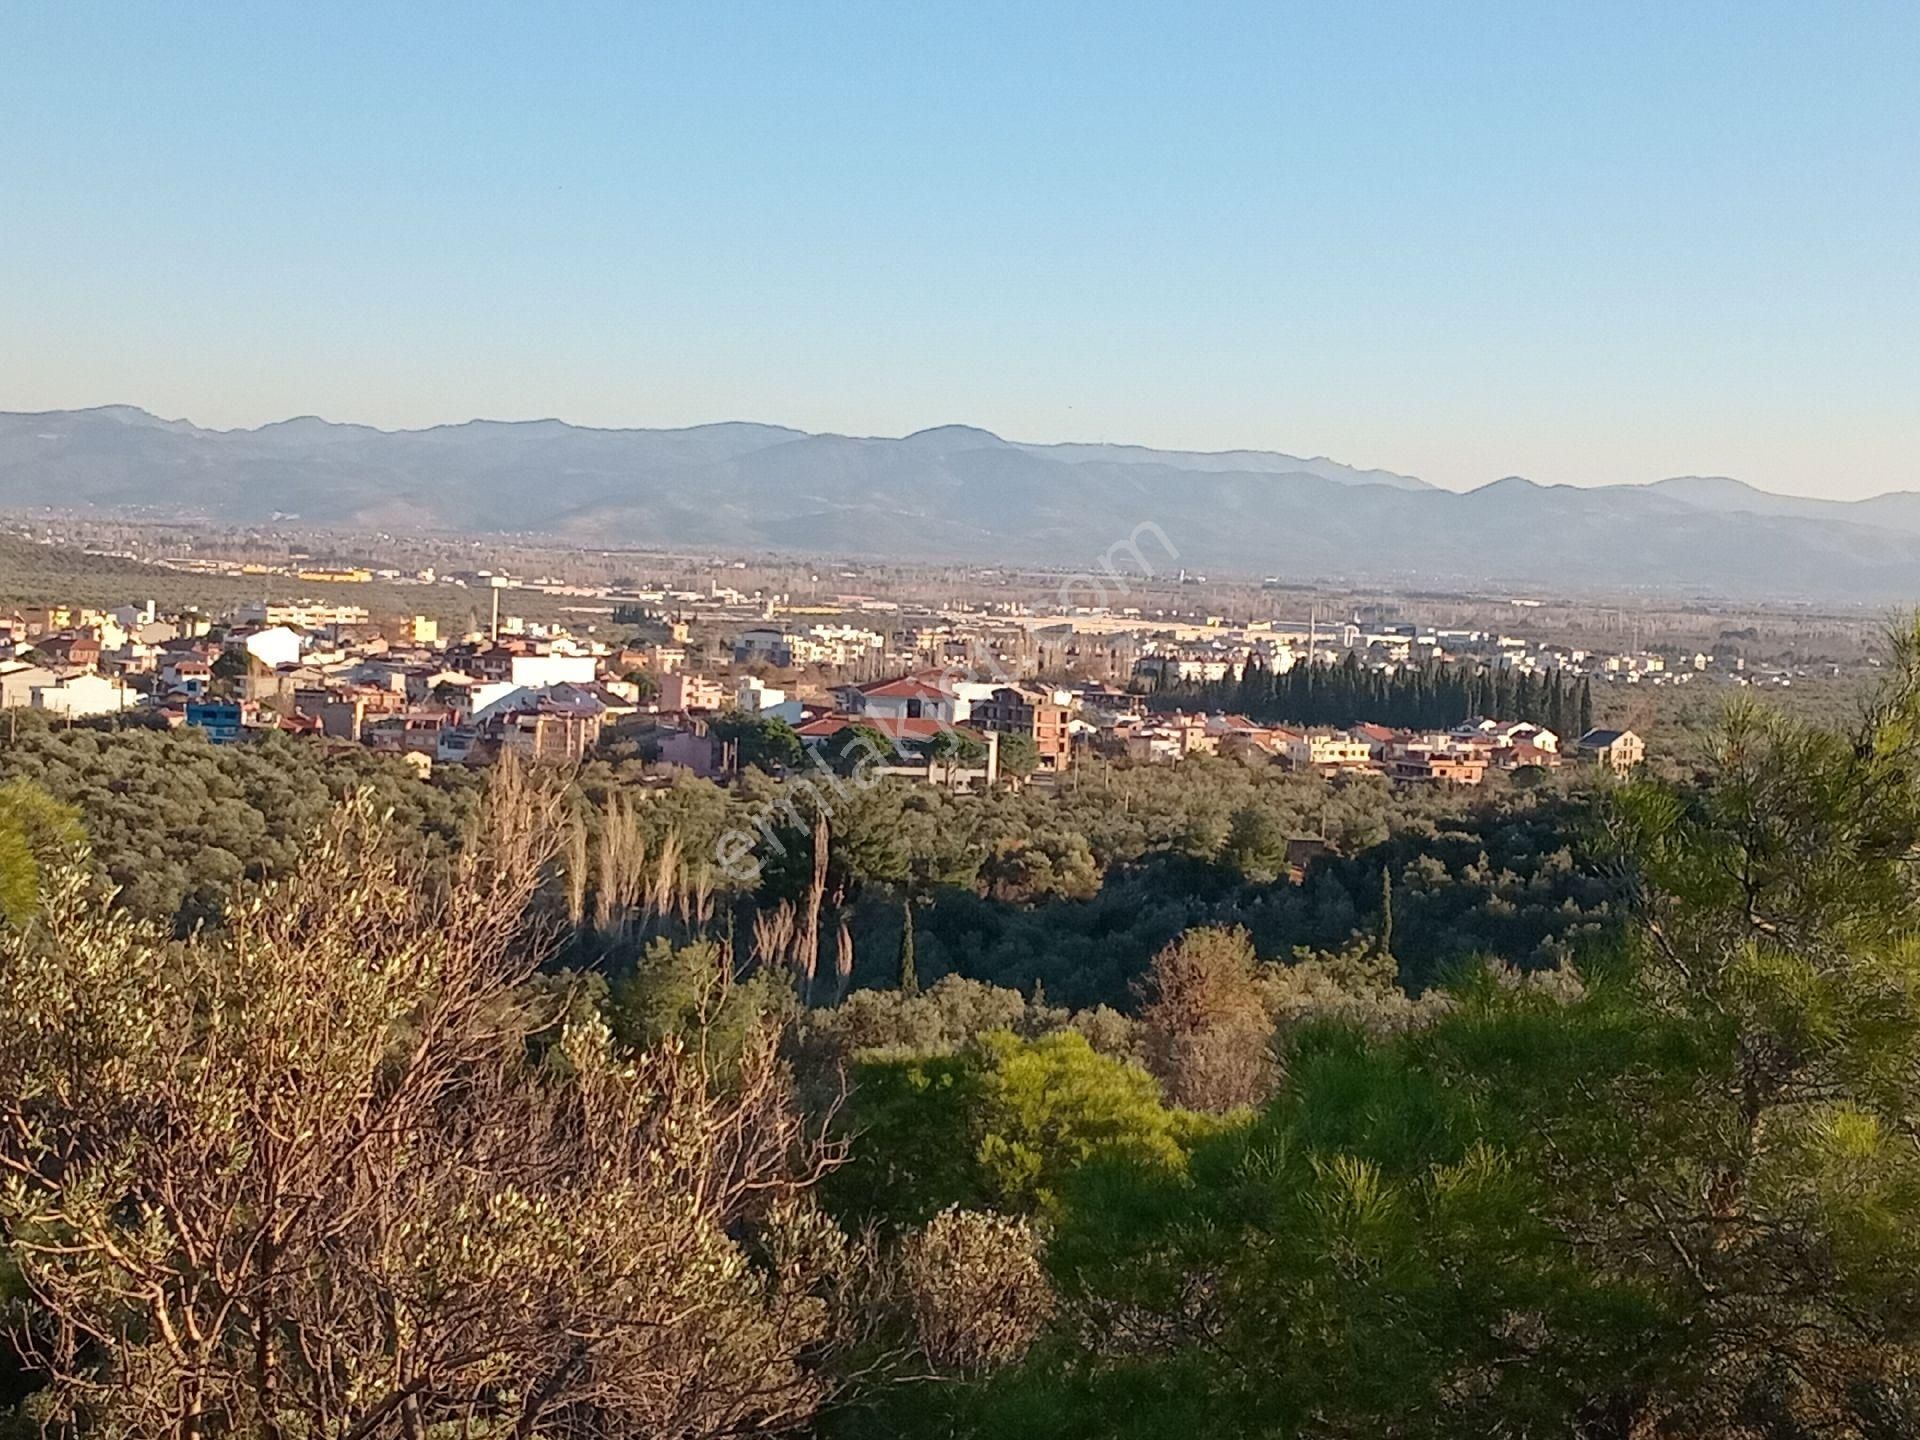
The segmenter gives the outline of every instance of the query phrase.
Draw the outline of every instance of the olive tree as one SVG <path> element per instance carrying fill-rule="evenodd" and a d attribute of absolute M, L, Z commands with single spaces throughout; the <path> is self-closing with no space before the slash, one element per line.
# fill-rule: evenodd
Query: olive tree
<path fill-rule="evenodd" d="M 18 1343 L 51 1384 L 35 1399 L 44 1421 L 123 1434 L 410 1437 L 450 1423 L 524 1437 L 587 1428 L 606 1436 L 698 1436 L 777 1431 L 804 1422 L 821 1400 L 847 1286 L 831 1284 L 856 1251 L 805 1202 L 806 1186 L 834 1156 L 802 1133 L 772 1034 L 751 1036 L 718 1079 L 695 1047 L 670 1036 L 638 1053 L 621 1049 L 591 1013 L 533 1059 L 537 1017 L 516 992 L 545 952 L 538 895 L 552 860 L 558 792 L 506 771 L 450 873 L 435 881 L 368 805 L 349 805 L 328 822 L 295 875 L 235 900 L 224 927 L 182 940 L 113 908 L 83 864 L 50 871 L 35 924 L 0 931 L 0 1211 L 26 1294 Z"/>

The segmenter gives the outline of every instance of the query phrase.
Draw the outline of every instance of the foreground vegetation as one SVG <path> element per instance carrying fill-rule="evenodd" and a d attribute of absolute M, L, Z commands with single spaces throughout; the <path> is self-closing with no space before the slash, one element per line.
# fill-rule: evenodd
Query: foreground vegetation
<path fill-rule="evenodd" d="M 305 796 L 277 857 L 184 923 L 171 886 L 111 903 L 105 877 L 136 842 L 98 796 L 122 794 L 70 731 L 35 737 L 0 797 L 0 1215 L 11 1257 L 20 1420 L 91 1433 L 308 1436 L 553 1435 L 1530 1437 L 1882 1440 L 1920 1429 L 1920 678 L 1920 636 L 1902 639 L 1884 698 L 1847 732 L 1735 709 L 1697 776 L 1580 795 L 1520 791 L 1472 801 L 1318 785 L 1216 763 L 1099 775 L 1084 791 L 977 803 L 883 790 L 788 822 L 787 859 L 739 886 L 702 866 L 714 833 L 765 796 L 687 784 L 649 793 L 606 766 L 567 784 L 506 771 L 486 794 L 449 788 L 391 813 L 375 773 L 342 805 L 286 761 L 226 799 L 257 817 L 273 784 Z M 1345 851 L 1288 884 L 1281 841 L 1324 818 Z"/>
<path fill-rule="evenodd" d="M 861 986 L 895 984 L 905 911 L 913 909 L 918 977 L 925 985 L 951 974 L 1044 994 L 1067 1006 L 1125 1005 L 1153 954 L 1195 924 L 1244 925 L 1266 958 L 1340 946 L 1396 909 L 1403 979 L 1416 990 L 1475 954 L 1496 953 L 1527 969 L 1558 963 L 1609 923 L 1612 900 L 1592 857 L 1587 795 L 1559 790 L 1395 788 L 1371 776 L 1335 783 L 1198 756 L 1176 767 L 1088 767 L 1061 791 L 1004 791 L 978 798 L 883 786 L 833 803 L 818 1000 Z M 14 745 L 0 748 L 0 781 L 26 780 L 78 811 L 123 907 L 182 932 L 218 916 L 238 884 L 288 874 L 311 831 L 347 793 L 365 793 L 436 858 L 449 854 L 473 811 L 478 788 L 470 772 L 446 766 L 426 785 L 393 758 L 277 737 L 248 747 L 212 747 L 194 733 L 51 727 L 23 718 Z M 755 773 L 733 790 L 687 776 L 663 790 L 643 781 L 639 764 L 597 762 L 581 772 L 569 812 L 579 823 L 582 914 L 563 958 L 575 966 L 621 970 L 655 937 L 747 936 L 756 914 L 807 898 L 817 800 Z M 720 837 L 771 816 L 785 851 L 752 884 L 731 880 L 714 861 Z M 1312 865 L 1303 886 L 1286 884 L 1288 839 L 1323 836 L 1333 853 Z"/>

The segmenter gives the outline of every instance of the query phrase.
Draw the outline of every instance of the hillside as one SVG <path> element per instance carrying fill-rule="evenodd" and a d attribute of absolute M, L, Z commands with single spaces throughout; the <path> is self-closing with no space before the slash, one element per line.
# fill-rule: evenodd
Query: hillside
<path fill-rule="evenodd" d="M 0 534 L 0 601 L 39 599 L 62 596 L 76 586 L 89 587 L 102 583 L 113 587 L 116 604 L 128 599 L 129 585 L 180 579 L 175 573 L 125 557 L 90 554 L 77 550 L 36 543 L 17 536 Z"/>
<path fill-rule="evenodd" d="M 89 553 L 0 534 L 0 605 L 54 603 L 107 607 L 152 600 L 163 609 L 197 608 L 217 613 L 251 600 L 307 596 L 365 606 L 375 616 L 426 614 L 451 627 L 465 629 L 477 623 L 478 604 L 468 592 L 454 587 L 300 581 L 285 577 L 246 577 L 202 574 L 147 564 L 124 557 Z M 522 607 L 544 618 L 546 608 L 538 597 L 523 591 Z"/>
<path fill-rule="evenodd" d="M 1123 445 L 1021 444 L 969 426 L 945 426 L 896 439 L 814 434 L 766 424 L 726 423 L 679 430 L 594 430 L 553 420 L 469 423 L 397 433 L 303 417 L 250 430 L 213 431 L 126 407 L 0 416 L 0 508 L 63 503 L 254 522 L 289 516 L 318 525 L 485 533 L 538 532 L 591 542 L 1019 561 L 1086 570 L 1142 523 L 1159 527 L 1175 550 L 1163 566 L 1422 583 L 1637 587 L 1883 601 L 1906 600 L 1920 583 L 1920 495 L 1898 494 L 1850 503 L 1770 495 L 1730 479 L 1697 478 L 1580 490 L 1509 478 L 1460 495 L 1403 475 L 1273 452 L 1170 452 Z"/>

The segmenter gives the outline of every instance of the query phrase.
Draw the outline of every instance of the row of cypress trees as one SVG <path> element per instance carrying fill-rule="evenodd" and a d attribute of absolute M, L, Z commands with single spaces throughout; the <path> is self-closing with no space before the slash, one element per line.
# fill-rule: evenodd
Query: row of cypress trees
<path fill-rule="evenodd" d="M 1155 691 L 1151 701 L 1155 709 L 1194 709 L 1230 711 L 1264 722 L 1339 726 L 1367 722 L 1408 729 L 1446 729 L 1473 717 L 1526 721 L 1544 726 L 1562 737 L 1577 737 L 1594 727 L 1590 679 L 1555 668 L 1540 674 L 1474 664 L 1447 664 L 1436 660 L 1394 670 L 1364 667 L 1352 653 L 1338 663 L 1299 664 L 1282 673 L 1271 671 L 1256 657 L 1221 681 L 1169 686 Z"/>

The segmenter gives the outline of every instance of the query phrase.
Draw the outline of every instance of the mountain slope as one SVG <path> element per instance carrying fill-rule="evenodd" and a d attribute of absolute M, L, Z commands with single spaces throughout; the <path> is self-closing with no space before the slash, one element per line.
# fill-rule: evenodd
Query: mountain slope
<path fill-rule="evenodd" d="M 1920 535 L 1920 492 L 1898 491 L 1850 502 L 1778 494 L 1765 491 L 1733 478 L 1688 476 L 1658 481 L 1644 488 L 1666 494 L 1701 509 L 1727 513 L 1744 513 L 1837 521 L 1890 527 Z"/>
<path fill-rule="evenodd" d="M 1900 493 L 1852 503 L 1774 496 L 1726 478 L 1686 477 L 1647 486 L 1543 487 L 1515 477 L 1457 495 L 1402 475 L 1269 452 L 1162 452 L 1128 445 L 1015 443 L 971 426 L 942 426 L 897 439 L 849 437 L 738 422 L 671 430 L 597 430 L 554 421 L 478 422 L 395 433 L 301 417 L 251 430 L 213 431 L 123 406 L 96 410 L 0 415 L 0 506 L 128 507 L 246 522 L 289 516 L 325 526 L 554 533 L 588 543 L 791 549 L 910 557 L 1011 560 L 1098 572 L 1101 557 L 1142 525 L 1157 526 L 1175 553 L 1143 545 L 1156 568 L 1212 568 L 1423 583 L 1685 588 L 1694 590 L 1903 600 L 1920 588 L 1920 495 Z"/>

